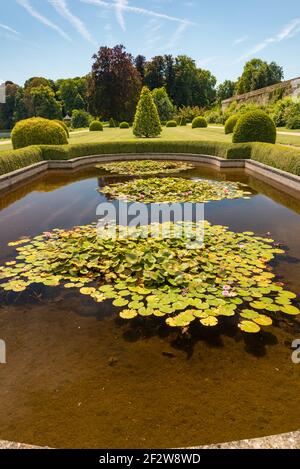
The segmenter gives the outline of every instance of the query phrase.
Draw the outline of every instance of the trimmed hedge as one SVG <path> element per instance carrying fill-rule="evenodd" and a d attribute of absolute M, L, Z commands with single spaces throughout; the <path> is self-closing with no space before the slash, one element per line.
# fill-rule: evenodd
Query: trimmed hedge
<path fill-rule="evenodd" d="M 264 142 L 271 143 L 275 144 L 276 140 L 276 127 L 273 120 L 263 111 L 257 110 L 248 112 L 242 115 L 238 121 L 234 129 L 233 138 L 233 143 L 256 142 Z"/>
<path fill-rule="evenodd" d="M 162 140 L 156 141 L 149 141 L 145 140 L 141 141 L 134 140 L 125 142 L 112 142 L 94 143 L 78 144 L 62 146 L 42 146 L 43 159 L 48 160 L 66 160 L 78 157 L 99 155 L 106 154 L 114 154 L 127 153 L 131 154 L 138 153 L 180 153 L 203 154 L 207 155 L 233 159 L 246 159 L 251 157 L 251 146 L 246 144 L 242 145 L 235 145 L 225 142 L 203 141 L 167 141 Z"/>
<path fill-rule="evenodd" d="M 224 129 L 226 135 L 233 133 L 238 121 L 241 116 L 237 114 L 234 114 L 226 120 Z"/>
<path fill-rule="evenodd" d="M 121 122 L 119 128 L 122 129 L 128 129 L 130 128 L 129 123 L 125 122 Z"/>
<path fill-rule="evenodd" d="M 43 152 L 42 147 L 38 146 L 31 146 L 24 148 L 16 150 L 0 151 L 0 175 L 1 175 L 23 168 L 39 162 L 43 161 Z"/>
<path fill-rule="evenodd" d="M 14 149 L 18 149 L 33 145 L 41 145 L 45 144 L 61 145 L 68 143 L 67 134 L 59 123 L 43 118 L 30 118 L 18 122 L 13 129 L 11 135 L 12 142 Z"/>
<path fill-rule="evenodd" d="M 261 143 L 232 144 L 225 142 L 203 141 L 195 141 L 134 140 L 123 142 L 109 142 L 51 146 L 47 145 L 33 146 L 18 150 L 11 150 L 0 152 L 0 174 L 4 174 L 39 162 L 45 160 L 67 160 L 79 157 L 108 154 L 161 153 L 179 153 L 201 154 L 215 156 L 230 159 L 251 159 L 265 164 L 300 176 L 300 149 L 284 146 Z"/>
<path fill-rule="evenodd" d="M 177 122 L 174 120 L 170 120 L 172 121 L 168 121 L 166 124 L 167 129 L 168 128 L 172 128 L 177 127 Z"/>
<path fill-rule="evenodd" d="M 67 135 L 68 139 L 69 137 L 69 129 L 65 122 L 61 120 L 55 119 L 54 122 L 58 123 L 65 131 Z"/>
<path fill-rule="evenodd" d="M 204 117 L 200 116 L 195 118 L 194 118 L 192 122 L 192 129 L 199 128 L 206 128 L 208 126 L 207 121 Z"/>
<path fill-rule="evenodd" d="M 251 159 L 253 160 L 267 165 L 296 175 L 300 176 L 300 149 L 295 148 L 286 146 L 267 144 L 269 143 L 252 143 Z"/>
<path fill-rule="evenodd" d="M 99 121 L 93 121 L 90 123 L 89 130 L 90 131 L 103 131 L 103 124 Z"/>

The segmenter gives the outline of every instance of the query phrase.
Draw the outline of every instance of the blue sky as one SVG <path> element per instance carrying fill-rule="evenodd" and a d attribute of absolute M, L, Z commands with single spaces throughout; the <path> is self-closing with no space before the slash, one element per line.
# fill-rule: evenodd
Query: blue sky
<path fill-rule="evenodd" d="M 0 73 L 0 81 L 11 80 L 21 84 L 31 76 L 44 76 L 54 79 L 84 75 L 90 71 L 93 53 L 102 45 L 112 46 L 122 42 L 133 55 L 141 53 L 150 58 L 155 55 L 167 53 L 189 55 L 195 59 L 198 65 L 211 70 L 220 82 L 227 78 L 236 79 L 240 74 L 245 61 L 255 56 L 270 61 L 274 60 L 284 67 L 286 79 L 300 76 L 300 0 L 247 0 L 238 2 L 237 0 L 217 0 L 213 2 L 199 0 L 0 0 L 0 56 L 1 60 Z"/>

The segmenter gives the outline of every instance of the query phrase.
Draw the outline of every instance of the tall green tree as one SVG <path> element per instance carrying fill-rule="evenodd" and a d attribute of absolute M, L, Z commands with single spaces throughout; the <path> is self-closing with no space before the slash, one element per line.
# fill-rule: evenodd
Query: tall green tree
<path fill-rule="evenodd" d="M 74 109 L 87 109 L 87 101 L 86 97 L 87 91 L 87 82 L 86 78 L 77 78 L 73 79 L 57 80 L 58 94 L 59 97 L 63 103 L 64 114 L 71 114 Z"/>
<path fill-rule="evenodd" d="M 118 45 L 113 48 L 101 47 L 96 55 L 93 56 L 94 61 L 88 83 L 89 105 L 90 112 L 96 115 L 100 115 L 105 118 L 113 118 L 118 121 L 128 120 L 132 121 L 141 88 L 141 78 L 139 73 L 135 67 L 133 58 L 131 54 L 127 53 L 123 45 Z"/>
<path fill-rule="evenodd" d="M 246 63 L 244 67 L 243 73 L 238 80 L 236 88 L 236 94 L 243 94 L 252 91 L 281 82 L 284 77 L 283 68 L 274 62 L 268 63 L 259 59 L 254 58 Z"/>
<path fill-rule="evenodd" d="M 141 55 L 139 55 L 134 59 L 135 66 L 140 75 L 143 82 L 144 82 L 146 64 L 146 60 L 145 56 Z"/>
<path fill-rule="evenodd" d="M 210 71 L 202 69 L 198 69 L 198 78 L 197 91 L 195 97 L 195 105 L 202 107 L 208 107 L 212 105 L 215 101 L 216 97 L 216 91 L 215 87 L 217 81 Z"/>
<path fill-rule="evenodd" d="M 189 57 L 185 55 L 181 55 L 175 58 L 175 76 L 173 96 L 174 101 L 177 106 L 191 106 L 195 105 L 196 94 L 198 86 L 198 76 L 196 64 L 194 60 Z"/>
<path fill-rule="evenodd" d="M 29 95 L 31 100 L 32 111 L 34 116 L 43 117 L 49 119 L 62 119 L 62 107 L 60 102 L 56 100 L 55 94 L 51 88 L 43 85 L 38 87 L 32 88 Z"/>
<path fill-rule="evenodd" d="M 138 137 L 144 137 L 148 138 L 152 137 L 156 137 L 160 135 L 162 130 L 160 121 L 158 111 L 153 99 L 151 92 L 148 87 L 143 87 L 140 98 L 137 108 L 134 122 L 133 131 L 134 135 Z"/>
<path fill-rule="evenodd" d="M 163 56 L 155 56 L 152 60 L 147 63 L 145 73 L 144 82 L 147 87 L 151 90 L 165 86 L 165 61 Z"/>
<path fill-rule="evenodd" d="M 217 91 L 217 100 L 219 103 L 234 96 L 236 85 L 236 83 L 230 80 L 226 80 L 218 86 Z"/>
<path fill-rule="evenodd" d="M 25 93 L 23 88 L 19 87 L 17 92 L 16 95 L 14 113 L 13 119 L 15 123 L 21 120 L 25 119 L 29 117 L 28 110 L 26 106 L 25 99 Z"/>
<path fill-rule="evenodd" d="M 162 121 L 166 121 L 170 120 L 173 116 L 174 112 L 174 107 L 171 100 L 168 95 L 166 90 L 163 86 L 162 88 L 157 88 L 152 91 L 152 95 L 159 114 L 160 120 Z"/>
<path fill-rule="evenodd" d="M 165 74 L 165 87 L 167 92 L 169 96 L 173 99 L 174 86 L 175 80 L 175 64 L 174 57 L 171 55 L 166 55 L 164 56 Z"/>

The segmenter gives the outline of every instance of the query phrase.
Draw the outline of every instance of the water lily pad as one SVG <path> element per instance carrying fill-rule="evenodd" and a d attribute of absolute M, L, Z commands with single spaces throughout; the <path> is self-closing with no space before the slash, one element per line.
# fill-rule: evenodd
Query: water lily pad
<path fill-rule="evenodd" d="M 147 175 L 163 173 L 170 173 L 179 172 L 192 169 L 195 167 L 192 164 L 183 162 L 167 161 L 139 160 L 134 161 L 130 161 L 118 162 L 103 164 L 96 165 L 96 168 L 103 169 L 112 173 L 123 175 Z"/>
<path fill-rule="evenodd" d="M 36 283 L 52 286 L 62 285 L 68 288 L 74 288 L 99 303 L 112 298 L 114 306 L 122 308 L 126 306 L 131 313 L 123 313 L 129 317 L 143 316 L 164 317 L 169 326 L 183 328 L 187 327 L 197 318 L 196 325 L 203 319 L 207 325 L 216 325 L 220 316 L 224 317 L 224 321 L 231 321 L 230 317 L 236 316 L 241 321 L 239 327 L 246 332 L 258 332 L 261 326 L 271 326 L 273 313 L 293 315 L 299 314 L 296 294 L 284 290 L 283 285 L 275 282 L 270 263 L 278 253 L 270 240 L 255 236 L 251 233 L 233 233 L 225 227 L 204 222 L 194 223 L 184 221 L 184 231 L 179 224 L 169 223 L 149 225 L 145 234 L 145 227 L 132 228 L 129 235 L 123 236 L 125 227 L 117 227 L 120 237 L 110 239 L 99 237 L 96 225 L 77 227 L 72 230 L 54 230 L 47 236 L 39 236 L 18 246 L 18 254 L 0 268 L 0 288 L 7 292 L 22 292 L 29 286 Z M 198 245 L 193 249 L 189 249 L 191 237 L 204 228 L 204 248 Z M 171 228 L 173 233 L 172 237 L 164 237 L 161 231 Z"/>
<path fill-rule="evenodd" d="M 257 324 L 261 326 L 271 326 L 273 322 L 271 318 L 265 315 L 259 315 L 258 317 L 254 318 L 253 317 L 253 321 Z"/>
<path fill-rule="evenodd" d="M 124 309 L 121 313 L 120 311 L 120 317 L 123 319 L 131 319 L 135 318 L 138 314 L 137 311 L 129 309 L 125 310 Z"/>
<path fill-rule="evenodd" d="M 245 196 L 245 192 L 238 183 L 232 182 L 201 180 L 194 180 L 179 178 L 151 178 L 149 179 L 137 179 L 124 183 L 112 184 L 101 189 L 102 192 L 112 198 L 117 198 L 132 201 L 136 201 L 146 203 L 152 203 L 159 202 L 163 203 L 182 202 L 205 202 L 210 201 L 236 198 Z"/>
<path fill-rule="evenodd" d="M 117 307 L 122 307 L 128 305 L 129 301 L 123 298 L 119 298 L 113 301 L 113 305 Z"/>
<path fill-rule="evenodd" d="M 241 321 L 238 326 L 242 331 L 248 333 L 252 333 L 252 334 L 260 332 L 260 328 L 259 325 L 251 321 Z"/>
<path fill-rule="evenodd" d="M 300 314 L 300 310 L 296 307 L 291 305 L 286 305 L 280 310 L 284 313 L 290 315 L 296 315 Z"/>
<path fill-rule="evenodd" d="M 218 323 L 218 319 L 215 317 L 208 317 L 200 320 L 201 324 L 207 327 L 213 327 L 217 325 Z"/>

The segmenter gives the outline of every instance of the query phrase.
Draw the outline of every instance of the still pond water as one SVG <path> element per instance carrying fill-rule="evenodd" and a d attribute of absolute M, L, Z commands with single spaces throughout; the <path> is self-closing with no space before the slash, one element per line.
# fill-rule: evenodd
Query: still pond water
<path fill-rule="evenodd" d="M 76 292 L 59 288 L 44 289 L 33 294 L 25 292 L 12 298 L 0 291 L 0 337 L 7 343 L 7 365 L 0 365 L 0 438 L 53 447 L 120 448 L 182 447 L 256 437 L 300 429 L 300 366 L 292 363 L 291 341 L 300 337 L 300 322 L 288 318 L 256 336 L 246 336 L 230 325 L 220 328 L 197 330 L 190 340 L 178 339 L 178 333 L 150 320 L 137 326 L 119 320 L 116 311 L 108 304 L 100 305 Z M 72 172 L 51 172 L 12 192 L 0 196 L 0 263 L 13 258 L 15 251 L 6 244 L 22 236 L 31 236 L 57 228 L 70 228 L 96 221 L 96 206 L 105 199 L 97 190 L 102 186 L 119 181 L 119 177 L 91 168 Z M 253 192 L 251 199 L 227 200 L 208 204 L 205 209 L 205 218 L 212 223 L 227 225 L 234 231 L 254 231 L 258 236 L 270 232 L 273 238 L 284 245 L 287 253 L 275 262 L 275 271 L 281 281 L 286 282 L 289 289 L 300 295 L 300 202 L 263 182 L 237 171 L 219 172 L 202 166 L 177 176 L 230 180 L 247 183 Z"/>

